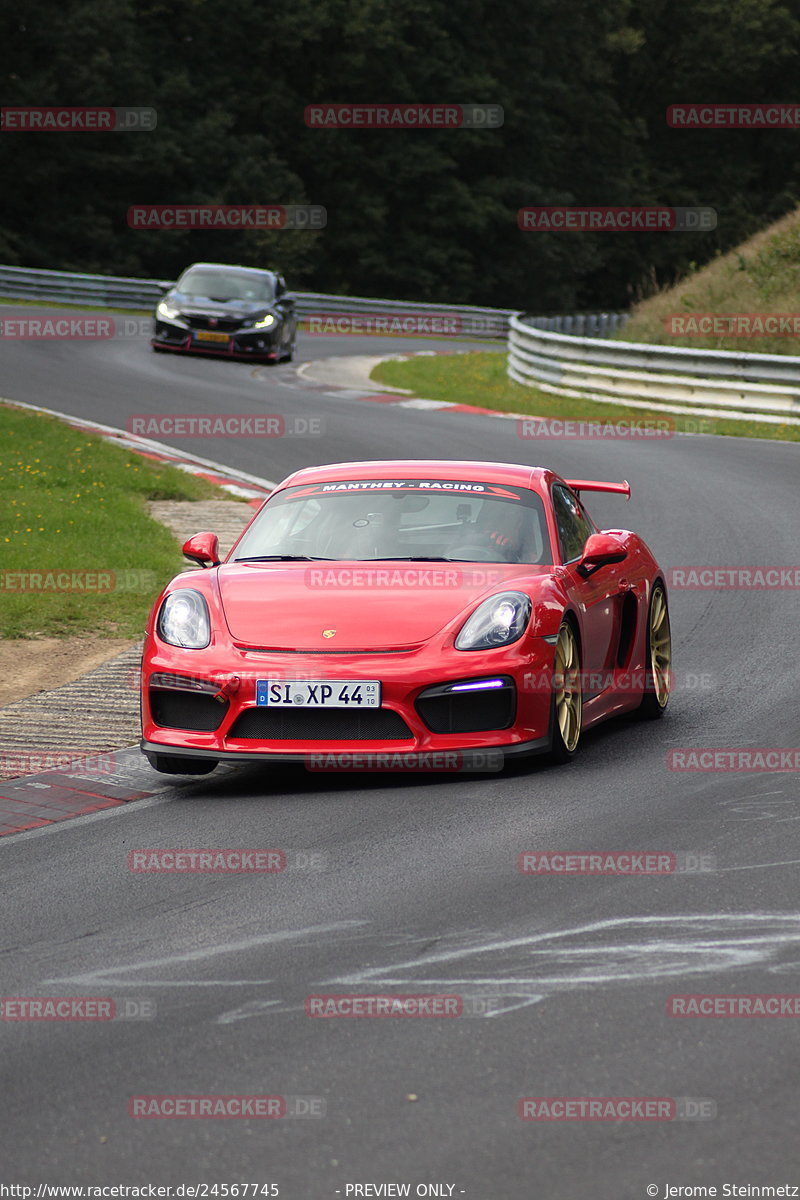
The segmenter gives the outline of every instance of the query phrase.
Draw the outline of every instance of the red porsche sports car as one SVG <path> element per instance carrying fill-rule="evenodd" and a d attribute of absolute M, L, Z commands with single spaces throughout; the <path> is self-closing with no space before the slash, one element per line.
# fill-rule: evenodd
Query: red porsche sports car
<path fill-rule="evenodd" d="M 222 761 L 292 760 L 307 764 L 444 766 L 493 752 L 493 761 L 543 752 L 562 762 L 574 756 L 582 733 L 607 717 L 633 710 L 648 718 L 662 715 L 669 698 L 671 645 L 665 576 L 642 538 L 624 529 L 598 531 L 580 496 L 592 490 L 630 495 L 629 484 L 563 479 L 547 468 L 485 462 L 412 460 L 347 463 L 299 470 L 277 486 L 221 563 L 216 535 L 198 532 L 182 549 L 202 570 L 186 572 L 172 580 L 155 603 L 148 625 L 142 667 L 142 749 L 156 771 L 203 775 Z"/>

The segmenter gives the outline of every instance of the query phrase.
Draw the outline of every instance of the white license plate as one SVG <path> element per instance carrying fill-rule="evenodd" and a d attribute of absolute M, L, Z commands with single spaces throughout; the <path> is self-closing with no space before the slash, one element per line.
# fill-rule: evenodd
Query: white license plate
<path fill-rule="evenodd" d="M 349 708 L 357 709 L 381 707 L 381 683 L 374 680 L 309 680 L 295 681 L 278 679 L 274 680 L 256 680 L 256 705 L 277 708 Z"/>

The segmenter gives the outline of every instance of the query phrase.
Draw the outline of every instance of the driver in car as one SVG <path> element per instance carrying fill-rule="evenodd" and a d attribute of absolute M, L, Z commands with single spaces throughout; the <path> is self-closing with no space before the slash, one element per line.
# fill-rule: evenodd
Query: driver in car
<path fill-rule="evenodd" d="M 482 561 L 501 561 L 514 563 L 519 562 L 524 539 L 523 524 L 527 514 L 525 509 L 495 504 L 483 505 L 483 510 L 472 524 L 467 524 L 460 533 L 458 544 L 452 547 L 450 552 L 454 557 L 468 559 L 472 553 Z M 501 512 L 505 519 L 501 524 L 497 518 Z"/>

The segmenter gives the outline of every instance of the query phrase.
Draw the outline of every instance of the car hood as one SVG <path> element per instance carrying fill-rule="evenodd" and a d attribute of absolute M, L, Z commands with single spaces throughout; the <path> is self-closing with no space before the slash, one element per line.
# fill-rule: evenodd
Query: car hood
<path fill-rule="evenodd" d="M 287 564 L 229 564 L 218 568 L 218 585 L 225 618 L 233 640 L 241 646 L 268 649 L 341 652 L 372 652 L 414 648 L 428 641 L 462 613 L 465 618 L 480 600 L 513 586 L 529 592 L 548 577 L 552 567 L 526 565 L 522 576 L 520 565 L 471 563 L 415 563 L 401 562 L 326 562 Z"/>
<path fill-rule="evenodd" d="M 176 291 L 168 297 L 169 302 L 187 316 L 197 316 L 239 318 L 272 310 L 272 303 L 266 300 L 240 300 L 218 301 L 198 296 L 189 296 Z"/>

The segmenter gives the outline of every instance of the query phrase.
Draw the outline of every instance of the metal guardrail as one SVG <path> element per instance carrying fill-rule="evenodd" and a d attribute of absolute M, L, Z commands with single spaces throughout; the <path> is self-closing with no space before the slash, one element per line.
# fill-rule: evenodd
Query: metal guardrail
<path fill-rule="evenodd" d="M 800 357 L 661 346 L 578 336 L 542 328 L 542 318 L 513 315 L 509 324 L 507 374 L 516 382 L 559 394 L 674 411 L 703 411 L 725 416 L 727 410 L 745 410 L 750 419 L 768 420 L 789 414 L 800 415 Z"/>
<path fill-rule="evenodd" d="M 356 316 L 388 319 L 388 332 L 403 332 L 402 323 L 405 319 L 410 332 L 414 332 L 411 319 L 440 318 L 449 326 L 443 331 L 479 338 L 504 338 L 508 331 L 508 322 L 514 311 L 472 306 L 459 306 L 331 295 L 311 292 L 295 292 L 299 318 Z M 0 266 L 0 296 L 4 297 L 136 310 L 153 308 L 170 282 L 4 266 Z M 416 332 L 425 332 L 424 321 Z"/>
<path fill-rule="evenodd" d="M 533 328 L 575 336 L 604 338 L 608 337 L 623 325 L 629 318 L 629 313 L 608 313 L 546 316 L 534 316 L 526 315 L 523 320 Z"/>
<path fill-rule="evenodd" d="M 94 306 L 139 309 L 152 307 L 163 293 L 158 281 L 4 266 L 0 266 L 0 296 L 22 299 L 36 299 Z"/>
<path fill-rule="evenodd" d="M 313 317 L 334 318 L 333 325 L 338 317 L 369 318 L 370 322 L 365 331 L 381 332 L 378 322 L 381 317 L 385 319 L 387 333 L 444 333 L 480 338 L 501 339 L 507 336 L 513 311 L 474 306 L 460 306 L 349 296 L 339 296 L 307 292 L 296 292 L 298 316 L 307 321 Z M 324 331 L 325 321 L 318 323 L 318 329 Z"/>
<path fill-rule="evenodd" d="M 508 375 L 518 383 L 557 393 L 636 406 L 647 405 L 667 411 L 719 412 L 742 409 L 754 419 L 775 420 L 787 415 L 800 416 L 800 357 L 670 347 L 607 340 L 627 319 L 627 314 L 611 313 L 541 317 L 476 306 L 453 306 L 296 291 L 299 318 L 371 317 L 364 330 L 379 332 L 377 318 L 387 318 L 387 332 L 411 332 L 426 332 L 422 318 L 441 318 L 448 326 L 445 332 L 478 338 L 508 338 Z M 136 310 L 153 308 L 170 282 L 5 266 L 0 266 L 0 297 Z"/>

